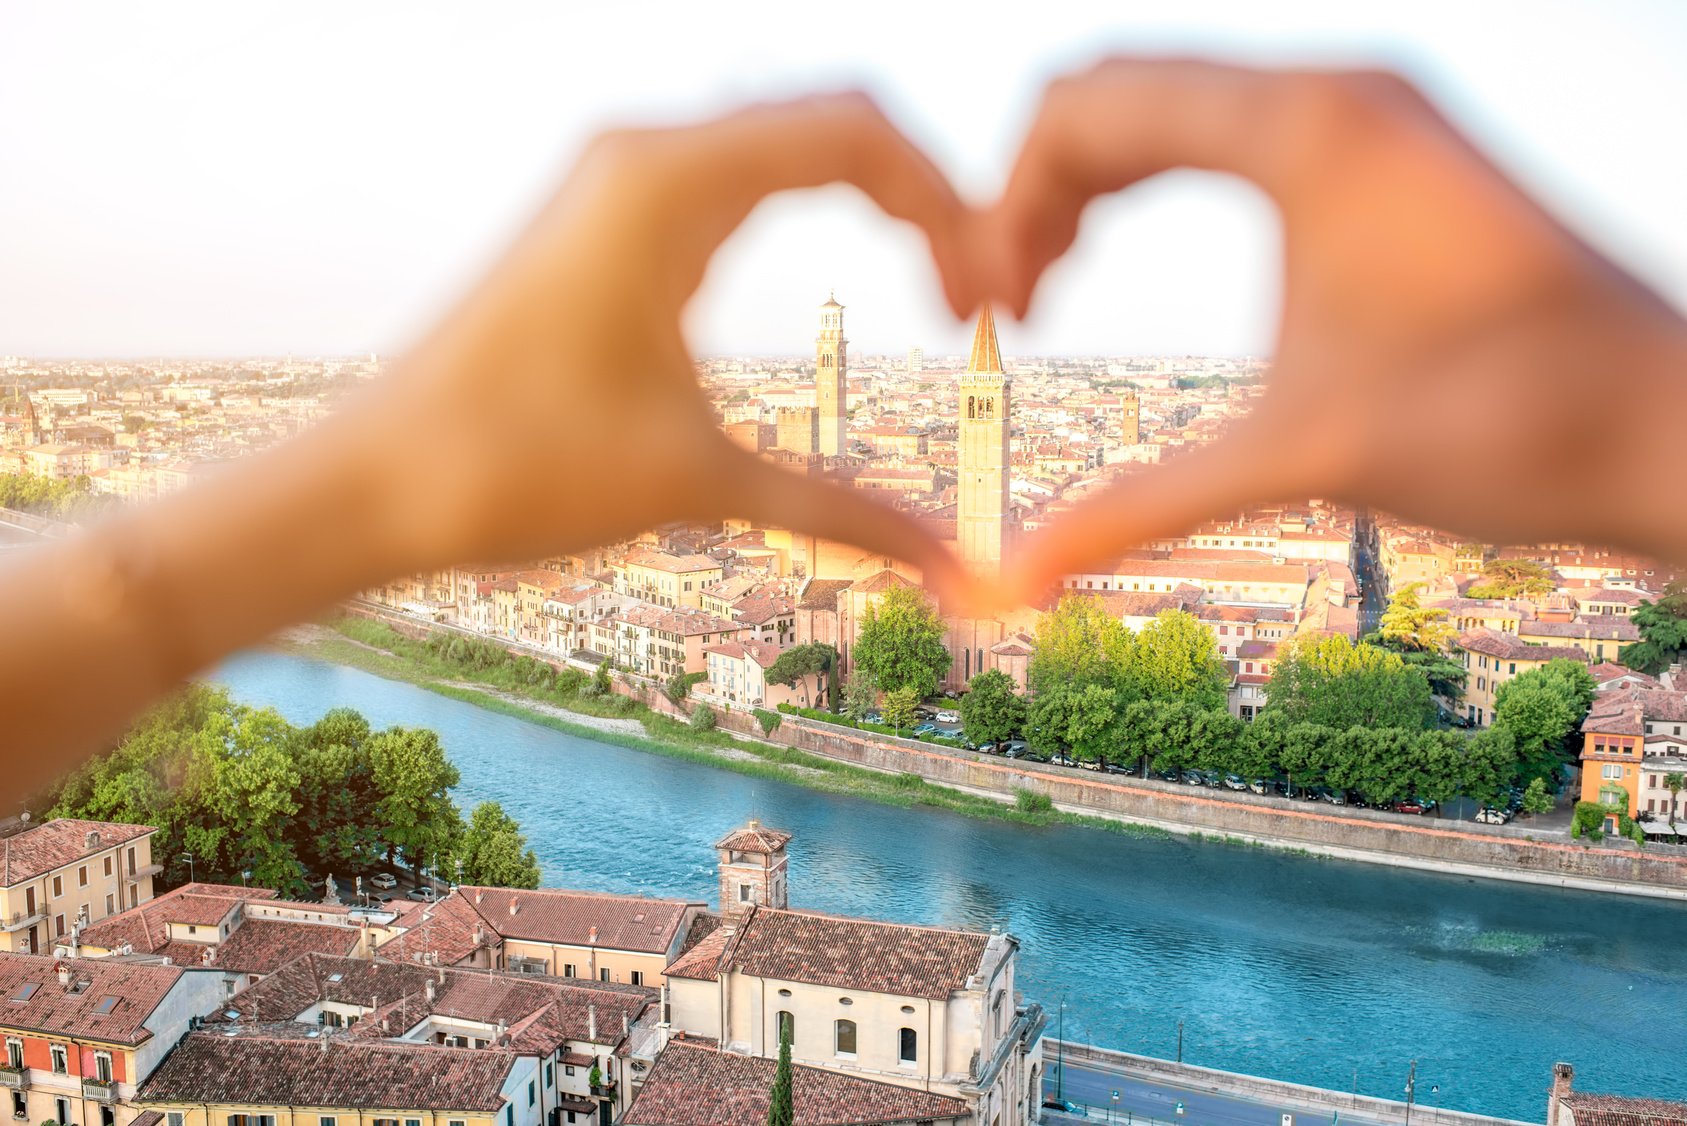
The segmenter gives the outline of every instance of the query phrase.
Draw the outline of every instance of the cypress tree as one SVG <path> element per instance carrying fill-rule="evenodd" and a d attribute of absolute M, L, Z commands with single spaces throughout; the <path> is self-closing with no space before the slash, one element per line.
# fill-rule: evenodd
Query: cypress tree
<path fill-rule="evenodd" d="M 781 1020 L 779 1057 L 773 1084 L 770 1091 L 770 1101 L 767 1118 L 767 1126 L 794 1126 L 794 1105 L 793 1074 L 791 1058 L 791 1031 L 788 1023 Z"/>

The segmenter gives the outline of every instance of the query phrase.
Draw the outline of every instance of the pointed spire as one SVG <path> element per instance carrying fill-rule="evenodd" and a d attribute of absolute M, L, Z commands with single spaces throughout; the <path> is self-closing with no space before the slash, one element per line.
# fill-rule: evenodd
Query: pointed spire
<path fill-rule="evenodd" d="M 991 305 L 986 303 L 981 308 L 975 332 L 971 355 L 967 368 L 968 373 L 1002 373 L 1003 369 Z"/>

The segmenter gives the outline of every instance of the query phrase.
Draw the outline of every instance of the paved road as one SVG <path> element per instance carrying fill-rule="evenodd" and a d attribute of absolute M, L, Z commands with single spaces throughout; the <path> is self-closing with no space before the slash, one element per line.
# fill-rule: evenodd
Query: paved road
<path fill-rule="evenodd" d="M 1220 1095 L 1126 1077 L 1090 1063 L 1067 1060 L 1062 1096 L 1070 1102 L 1089 1107 L 1089 1118 L 1113 1119 L 1128 1126 L 1282 1126 L 1284 1113 L 1293 1115 L 1293 1126 L 1379 1126 L 1376 1120 L 1352 1116 L 1338 1107 L 1329 1113 L 1316 1113 L 1240 1097 Z M 1054 1060 L 1045 1061 L 1049 1076 L 1045 1081 L 1045 1095 L 1054 1095 Z M 1431 1108 L 1422 1108 L 1422 1126 L 1434 1126 Z M 1065 1117 L 1049 1111 L 1049 1121 L 1064 1121 Z M 1185 1109 L 1180 1117 L 1175 1110 L 1180 1101 Z M 1120 1097 L 1116 1103 L 1111 1096 L 1116 1090 Z"/>

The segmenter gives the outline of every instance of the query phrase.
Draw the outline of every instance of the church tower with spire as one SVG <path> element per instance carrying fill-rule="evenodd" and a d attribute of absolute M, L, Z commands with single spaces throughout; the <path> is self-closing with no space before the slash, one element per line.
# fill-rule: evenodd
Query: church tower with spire
<path fill-rule="evenodd" d="M 987 303 L 980 312 L 968 365 L 959 385 L 959 451 L 957 533 L 962 560 L 977 573 L 994 574 L 1000 570 L 1010 506 L 1009 479 L 1009 448 L 1010 384 L 1003 369 L 992 311 Z"/>
<path fill-rule="evenodd" d="M 844 338 L 842 322 L 844 307 L 831 296 L 821 307 L 820 333 L 817 339 L 816 404 L 818 419 L 818 450 L 825 456 L 832 457 L 847 453 L 847 342 Z"/>

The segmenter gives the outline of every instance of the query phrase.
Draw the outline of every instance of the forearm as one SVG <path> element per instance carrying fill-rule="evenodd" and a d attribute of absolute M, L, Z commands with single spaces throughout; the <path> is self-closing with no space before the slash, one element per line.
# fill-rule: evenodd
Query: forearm
<path fill-rule="evenodd" d="M 0 576 L 0 795 L 19 800 L 79 763 L 82 757 L 120 730 L 136 712 L 220 658 L 373 583 L 421 564 L 407 513 L 394 508 L 400 491 L 376 452 L 392 450 L 373 398 L 297 440 L 230 466 L 195 488 L 116 517 L 68 541 L 28 550 Z"/>

